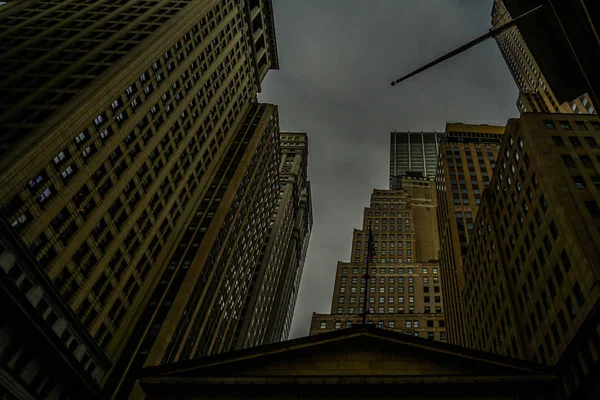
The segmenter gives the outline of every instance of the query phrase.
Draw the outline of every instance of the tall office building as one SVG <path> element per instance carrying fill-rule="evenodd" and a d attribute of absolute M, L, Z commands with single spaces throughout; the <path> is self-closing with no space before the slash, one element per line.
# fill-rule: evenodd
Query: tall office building
<path fill-rule="evenodd" d="M 457 341 L 474 348 L 513 356 L 555 366 L 562 376 L 561 398 L 568 399 L 596 398 L 600 391 L 598 386 L 600 351 L 599 319 L 600 205 L 600 120 L 597 116 L 538 114 L 523 114 L 520 119 L 509 120 L 490 187 L 484 194 L 463 265 L 465 284 L 460 288 L 465 312 L 463 337 Z"/>
<path fill-rule="evenodd" d="M 307 252 L 313 223 L 312 200 L 310 182 L 307 182 L 300 192 L 300 199 L 290 243 L 288 245 L 285 262 L 285 267 L 279 281 L 275 297 L 276 301 L 273 306 L 266 330 L 264 343 L 272 343 L 288 339 L 292 321 Z M 290 142 L 283 146 L 291 146 Z"/>
<path fill-rule="evenodd" d="M 519 89 L 519 96 L 517 102 L 517 106 L 520 112 L 572 113 L 585 114 L 593 114 L 597 113 L 588 93 L 583 93 L 570 101 L 562 102 L 557 99 L 552 87 L 544 76 L 535 58 L 529 49 L 516 25 L 496 36 L 496 41 Z M 503 0 L 494 0 L 492 12 L 492 26 L 497 27 L 512 20 L 511 16 L 505 5 Z"/>
<path fill-rule="evenodd" d="M 600 38 L 598 34 L 600 25 L 600 3 L 594 0 L 551 0 L 503 0 L 503 4 L 511 16 L 515 17 L 535 9 L 541 5 L 544 6 L 517 22 L 520 33 L 557 98 L 559 103 L 567 102 L 578 97 L 583 93 L 588 93 L 594 105 L 600 104 L 600 76 L 597 72 L 600 61 Z"/>
<path fill-rule="evenodd" d="M 424 176 L 430 178 L 435 177 L 439 145 L 439 141 L 443 134 L 435 132 L 394 132 L 390 133 L 390 189 L 396 189 L 400 188 L 400 178 L 408 172 L 420 172 Z"/>
<path fill-rule="evenodd" d="M 437 212 L 440 242 L 440 268 L 444 291 L 444 303 L 447 311 L 446 315 L 449 343 L 464 345 L 465 334 L 462 319 L 464 315 L 462 291 L 466 283 L 463 271 L 463 256 L 466 251 L 473 228 L 482 193 L 489 185 L 495 167 L 499 147 L 502 140 L 504 130 L 504 126 L 477 125 L 453 123 L 446 125 L 446 137 L 440 144 L 440 149 L 436 181 L 438 200 Z"/>
<path fill-rule="evenodd" d="M 103 399 L 98 383 L 103 373 L 110 365 L 107 358 L 87 333 L 77 317 L 64 303 L 54 287 L 47 279 L 19 240 L 13 234 L 11 227 L 5 221 L 0 219 L 0 301 L 2 318 L 0 318 L 0 398 L 7 399 L 41 398 L 39 399 L 72 398 Z M 68 332 L 60 338 L 50 329 L 49 323 Z M 75 351 L 65 352 L 63 346 Z"/>
<path fill-rule="evenodd" d="M 255 270 L 250 288 L 249 302 L 243 309 L 236 348 L 253 347 L 277 341 L 286 340 L 289 330 L 286 320 L 287 315 L 279 316 L 280 310 L 292 310 L 296 300 L 286 293 L 298 292 L 299 280 L 295 278 L 302 274 L 306 246 L 308 242 L 312 225 L 311 202 L 307 178 L 308 138 L 305 133 L 281 132 L 280 136 L 281 148 L 281 158 L 279 168 L 280 187 L 276 206 L 269 224 L 269 232 L 265 243 L 264 256 L 260 267 Z"/>
<path fill-rule="evenodd" d="M 365 282 L 363 277 L 366 273 L 367 263 L 368 229 L 372 228 L 375 253 L 369 261 L 370 275 L 367 297 L 369 304 L 367 323 L 413 335 L 442 341 L 446 339 L 439 269 L 437 258 L 439 247 L 436 214 L 437 199 L 433 181 L 426 178 L 404 177 L 402 188 L 397 190 L 374 190 L 369 207 L 365 208 L 362 229 L 354 229 L 351 262 L 339 262 L 337 266 L 331 310 L 331 314 L 313 314 L 310 333 L 315 334 L 348 327 L 361 322 L 364 304 Z"/>
<path fill-rule="evenodd" d="M 256 95 L 267 71 L 278 66 L 271 1 L 265 0 L 227 0 L 41 1 L 13 1 L 0 8 L 1 83 L 0 110 L 0 206 L 4 217 L 71 314 L 45 320 L 62 342 L 64 353 L 73 355 L 85 371 L 110 396 L 126 398 L 142 365 L 183 359 L 233 349 L 235 334 L 255 265 L 260 264 L 260 256 L 279 191 L 279 144 L 277 110 L 274 106 L 256 104 Z M 31 297 L 29 284 L 21 289 L 39 306 L 44 297 Z M 80 326 L 69 320 L 74 315 Z"/>

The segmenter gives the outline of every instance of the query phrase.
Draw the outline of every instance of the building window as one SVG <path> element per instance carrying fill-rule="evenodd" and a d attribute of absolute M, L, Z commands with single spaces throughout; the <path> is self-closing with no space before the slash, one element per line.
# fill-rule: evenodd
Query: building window
<path fill-rule="evenodd" d="M 561 128 L 564 130 L 572 130 L 570 123 L 567 121 L 560 121 Z"/>
<path fill-rule="evenodd" d="M 327 327 L 327 321 L 321 321 L 320 324 L 320 329 L 326 329 Z"/>
<path fill-rule="evenodd" d="M 569 139 L 574 148 L 578 148 L 582 147 L 582 145 L 578 137 L 574 136 L 569 136 Z"/>
<path fill-rule="evenodd" d="M 551 120 L 544 120 L 544 123 L 547 129 L 550 130 L 555 130 L 556 128 L 554 122 Z"/>
<path fill-rule="evenodd" d="M 583 177 L 579 176 L 573 176 L 572 178 L 576 188 L 579 189 L 587 189 L 587 186 L 585 182 Z"/>
<path fill-rule="evenodd" d="M 599 147 L 597 142 L 595 138 L 587 136 L 584 138 L 586 142 L 590 148 L 594 148 L 594 149 Z"/>
<path fill-rule="evenodd" d="M 567 168 L 576 168 L 576 165 L 574 159 L 569 155 L 561 155 L 561 160 L 562 158 L 563 162 Z"/>
<path fill-rule="evenodd" d="M 580 155 L 579 158 L 583 165 L 588 168 L 594 168 L 594 166 L 590 157 L 586 155 Z"/>
<path fill-rule="evenodd" d="M 586 201 L 585 204 L 590 214 L 593 218 L 600 218 L 600 210 L 596 202 L 592 200 L 590 201 Z"/>

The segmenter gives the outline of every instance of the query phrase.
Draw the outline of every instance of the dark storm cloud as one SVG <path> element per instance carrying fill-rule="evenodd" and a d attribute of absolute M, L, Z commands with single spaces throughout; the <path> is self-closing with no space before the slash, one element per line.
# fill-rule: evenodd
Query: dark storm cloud
<path fill-rule="evenodd" d="M 490 41 L 391 89 L 389 82 L 489 30 L 492 0 L 273 0 L 281 70 L 268 72 L 259 100 L 279 105 L 281 130 L 304 131 L 309 134 L 309 178 L 312 183 L 314 225 L 290 337 L 307 336 L 312 312 L 330 312 L 333 283 L 337 261 L 350 261 L 352 229 L 361 227 L 363 209 L 367 205 L 373 188 L 388 188 L 389 132 L 393 130 L 443 130 L 446 121 L 501 123 L 518 114 L 515 105 L 517 90 L 495 43 Z"/>

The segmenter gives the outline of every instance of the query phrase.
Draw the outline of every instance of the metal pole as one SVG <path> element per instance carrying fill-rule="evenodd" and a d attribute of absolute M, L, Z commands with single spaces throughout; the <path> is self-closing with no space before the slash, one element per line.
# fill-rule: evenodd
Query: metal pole
<path fill-rule="evenodd" d="M 541 9 L 544 5 L 541 5 L 525 13 L 503 25 L 479 37 L 456 49 L 427 64 L 424 66 L 396 80 L 391 82 L 391 87 L 434 66 L 459 54 L 484 41 L 501 33 L 505 30 L 513 26 L 521 19 Z"/>
<path fill-rule="evenodd" d="M 369 264 L 372 254 L 371 255 L 372 250 L 373 242 L 372 244 L 371 224 L 369 223 L 368 231 L 367 250 L 367 254 L 366 269 L 365 273 L 363 277 L 365 280 L 365 288 L 363 298 L 363 312 L 362 321 L 363 325 L 366 325 L 367 320 L 368 306 L 367 302 L 368 294 L 368 290 L 370 278 L 369 271 Z"/>

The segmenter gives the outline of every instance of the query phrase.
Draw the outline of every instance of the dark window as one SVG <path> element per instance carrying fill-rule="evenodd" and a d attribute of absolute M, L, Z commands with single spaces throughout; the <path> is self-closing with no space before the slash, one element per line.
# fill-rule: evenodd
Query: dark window
<path fill-rule="evenodd" d="M 573 292 L 575 296 L 577 302 L 580 307 L 584 305 L 582 304 L 585 304 L 585 298 L 578 283 L 576 283 L 573 287 Z"/>
<path fill-rule="evenodd" d="M 564 269 L 568 272 L 569 271 L 571 267 L 571 263 L 569 258 L 566 252 L 566 250 L 563 250 L 560 255 Z"/>
<path fill-rule="evenodd" d="M 548 288 L 550 292 L 551 297 L 554 298 L 556 295 L 556 288 L 552 278 L 548 278 L 547 283 Z"/>
<path fill-rule="evenodd" d="M 573 176 L 572 178 L 575 185 L 577 189 L 586 189 L 587 187 L 587 186 L 583 177 L 581 176 Z"/>
<path fill-rule="evenodd" d="M 554 267 L 553 272 L 557 282 L 557 283 L 559 287 L 562 283 L 564 279 L 563 278 L 562 272 L 559 265 L 557 263 Z"/>
<path fill-rule="evenodd" d="M 569 136 L 569 139 L 571 143 L 573 146 L 574 147 L 578 148 L 582 147 L 582 145 L 578 137 L 573 136 Z"/>
<path fill-rule="evenodd" d="M 571 168 L 575 168 L 576 166 L 576 165 L 572 156 L 568 155 L 561 155 L 562 160 L 566 167 Z"/>
<path fill-rule="evenodd" d="M 546 236 L 545 234 L 544 239 L 544 244 L 549 255 L 551 252 L 552 248 L 552 244 L 547 234 Z"/>
<path fill-rule="evenodd" d="M 544 195 L 541 195 L 539 199 L 539 201 L 543 211 L 545 212 L 547 210 L 548 206 L 547 202 Z"/>
<path fill-rule="evenodd" d="M 576 309 L 570 297 L 567 297 L 566 300 L 565 304 L 568 312 L 571 318 L 573 318 L 576 314 Z"/>
<path fill-rule="evenodd" d="M 552 136 L 552 139 L 555 145 L 557 146 L 564 147 L 565 145 L 563 138 L 560 136 Z"/>
<path fill-rule="evenodd" d="M 598 144 L 595 138 L 593 137 L 587 137 L 586 135 L 585 140 L 586 142 L 590 148 L 598 148 Z"/>
<path fill-rule="evenodd" d="M 549 120 L 544 120 L 544 123 L 547 129 L 550 130 L 555 130 L 556 128 L 556 127 L 553 121 Z"/>
<path fill-rule="evenodd" d="M 586 155 L 582 155 L 581 154 L 580 159 L 582 163 L 585 167 L 592 168 L 594 167 L 592 161 L 590 157 Z"/>
<path fill-rule="evenodd" d="M 556 239 L 558 237 L 558 233 L 559 234 L 554 221 L 551 221 L 550 225 L 550 229 L 553 239 Z"/>
<path fill-rule="evenodd" d="M 564 130 L 572 130 L 570 123 L 567 121 L 560 121 L 561 128 Z"/>
<path fill-rule="evenodd" d="M 592 200 L 590 201 L 585 201 L 585 204 L 590 214 L 593 218 L 600 218 L 600 210 L 596 202 Z"/>

